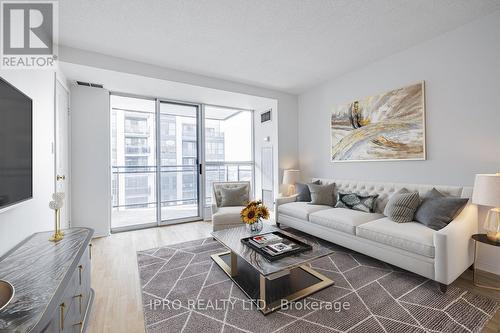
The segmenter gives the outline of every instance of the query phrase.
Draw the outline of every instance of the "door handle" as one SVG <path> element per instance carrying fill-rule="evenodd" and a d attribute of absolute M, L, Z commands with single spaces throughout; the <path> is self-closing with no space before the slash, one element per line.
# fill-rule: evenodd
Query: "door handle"
<path fill-rule="evenodd" d="M 56 175 L 56 179 L 57 181 L 64 180 L 65 180 L 65 175 Z"/>

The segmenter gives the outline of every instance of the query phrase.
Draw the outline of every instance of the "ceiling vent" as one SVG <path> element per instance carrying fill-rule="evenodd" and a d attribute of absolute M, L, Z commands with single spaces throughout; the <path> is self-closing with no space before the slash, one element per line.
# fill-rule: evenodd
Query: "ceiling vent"
<path fill-rule="evenodd" d="M 103 88 L 103 85 L 102 84 L 92 83 L 80 81 L 76 81 L 77 85 L 90 87 L 99 88 Z"/>

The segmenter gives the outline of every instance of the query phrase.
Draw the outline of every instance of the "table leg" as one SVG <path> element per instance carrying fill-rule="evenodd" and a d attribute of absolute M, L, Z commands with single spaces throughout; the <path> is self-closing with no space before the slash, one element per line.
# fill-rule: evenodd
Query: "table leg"
<path fill-rule="evenodd" d="M 493 290 L 500 291 L 500 288 L 498 287 L 489 286 L 477 283 L 476 280 L 476 268 L 477 250 L 477 245 L 478 241 L 474 240 L 475 244 L 474 251 L 474 255 L 473 274 L 473 284 L 478 287 Z"/>
<path fill-rule="evenodd" d="M 231 261 L 231 277 L 233 277 L 237 276 L 238 272 L 237 265 L 237 255 L 233 252 L 231 251 L 230 255 Z"/>
<path fill-rule="evenodd" d="M 476 268 L 477 250 L 477 241 L 474 240 L 474 253 L 473 270 L 473 284 L 476 285 Z"/>
<path fill-rule="evenodd" d="M 259 306 L 261 309 L 261 311 L 265 311 L 267 307 L 266 298 L 266 278 L 262 275 L 260 273 L 259 290 Z"/>

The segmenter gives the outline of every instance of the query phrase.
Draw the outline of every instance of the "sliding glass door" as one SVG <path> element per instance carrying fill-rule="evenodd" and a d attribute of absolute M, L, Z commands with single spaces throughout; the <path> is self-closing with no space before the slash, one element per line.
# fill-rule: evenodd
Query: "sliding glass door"
<path fill-rule="evenodd" d="M 212 201 L 212 183 L 222 181 L 250 181 L 253 189 L 254 182 L 253 111 L 234 108 L 199 104 L 133 96 L 124 94 L 110 94 L 111 142 L 111 159 L 112 215 L 111 226 L 112 231 L 123 231 L 189 221 L 201 220 L 205 214 L 210 214 L 208 208 Z"/>
<path fill-rule="evenodd" d="M 110 98 L 111 124 L 111 175 L 112 197 L 112 231 L 122 231 L 160 225 L 201 219 L 200 192 L 200 144 L 201 132 L 199 123 L 200 115 L 200 106 L 196 104 L 179 103 L 112 94 Z"/>
<path fill-rule="evenodd" d="M 198 105 L 160 101 L 159 121 L 160 129 L 159 133 L 160 141 L 159 164 L 160 172 L 161 220 L 164 224 L 197 218 L 201 218 L 201 211 L 199 202 L 200 192 L 200 151 L 199 146 L 200 130 L 199 125 L 200 109 Z"/>

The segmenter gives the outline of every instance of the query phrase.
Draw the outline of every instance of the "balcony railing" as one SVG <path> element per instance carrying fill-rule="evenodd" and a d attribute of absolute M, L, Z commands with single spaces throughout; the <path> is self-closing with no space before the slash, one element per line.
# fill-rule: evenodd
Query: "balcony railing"
<path fill-rule="evenodd" d="M 134 175 L 138 176 L 143 175 L 150 177 L 155 177 L 157 170 L 157 166 L 113 166 L 112 169 L 112 197 L 112 208 L 131 207 L 129 208 L 153 205 L 156 205 L 155 196 L 150 190 L 144 193 L 150 200 L 143 203 L 127 204 L 120 203 L 120 201 L 125 201 L 120 199 L 120 193 L 121 191 L 119 177 L 121 175 Z M 176 173 L 189 174 L 197 176 L 198 170 L 195 165 L 174 165 L 170 166 L 160 166 L 160 175 Z M 181 198 L 177 199 L 161 200 L 160 203 L 163 206 L 178 205 L 193 204 L 199 199 L 191 197 L 189 198 Z M 139 195 L 136 188 L 126 189 L 124 190 L 126 194 Z M 168 195 L 162 191 L 162 196 L 172 197 L 177 195 L 176 190 L 174 195 Z M 150 182 L 155 183 L 155 178 Z M 175 184 L 178 186 L 183 184 Z"/>
<path fill-rule="evenodd" d="M 212 201 L 212 185 L 214 182 L 235 181 L 250 181 L 253 189 L 254 169 L 254 162 L 222 162 L 207 162 L 205 166 L 205 181 L 206 191 L 205 204 L 210 205 Z M 157 166 L 113 166 L 112 169 L 112 208 L 129 207 L 129 208 L 156 205 L 155 197 L 155 191 L 151 190 L 148 194 L 149 201 L 143 203 L 125 204 L 125 200 L 121 200 L 120 195 L 121 192 L 125 193 L 129 190 L 121 191 L 119 179 L 120 175 L 142 175 L 155 178 L 157 170 Z M 190 165 L 173 165 L 160 167 L 160 175 L 177 174 L 189 175 L 193 177 L 181 177 L 179 182 L 176 180 L 175 188 L 187 188 L 185 182 L 190 180 L 193 184 L 189 188 L 197 189 L 198 173 L 198 169 L 197 165 L 188 164 Z M 167 190 L 161 189 L 162 200 L 160 202 L 161 206 L 178 206 L 197 203 L 198 197 L 180 198 L 176 198 L 177 194 L 177 190 Z M 131 188 L 129 194 L 137 195 L 141 195 L 136 188 Z M 147 183 L 156 183 L 156 179 L 154 178 Z"/>
<path fill-rule="evenodd" d="M 205 204 L 210 205 L 212 201 L 213 182 L 238 181 L 250 181 L 252 190 L 254 187 L 253 181 L 254 175 L 254 162 L 222 162 L 207 162 L 205 168 L 206 197 Z"/>
<path fill-rule="evenodd" d="M 142 154 L 140 155 L 146 154 L 150 154 L 151 149 L 148 147 L 135 147 L 127 146 L 125 149 L 125 154 Z"/>

